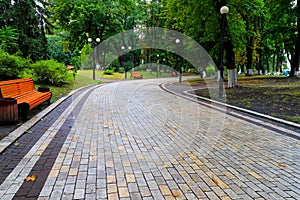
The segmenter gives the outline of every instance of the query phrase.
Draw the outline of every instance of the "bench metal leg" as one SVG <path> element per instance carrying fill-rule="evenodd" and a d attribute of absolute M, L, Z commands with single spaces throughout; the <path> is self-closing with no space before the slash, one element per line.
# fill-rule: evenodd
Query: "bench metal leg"
<path fill-rule="evenodd" d="M 29 106 L 30 108 L 29 104 L 23 103 L 25 104 L 21 104 L 19 105 L 19 109 L 21 112 L 21 116 L 22 120 L 25 120 L 23 121 L 27 120 L 27 116 L 29 112 Z"/>

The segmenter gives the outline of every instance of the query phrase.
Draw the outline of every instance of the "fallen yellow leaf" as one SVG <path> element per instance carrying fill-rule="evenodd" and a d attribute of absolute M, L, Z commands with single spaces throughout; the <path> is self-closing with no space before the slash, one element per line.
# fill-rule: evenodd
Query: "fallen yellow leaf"
<path fill-rule="evenodd" d="M 219 184 L 218 179 L 217 179 L 214 177 L 213 176 L 212 180 L 217 186 Z"/>
<path fill-rule="evenodd" d="M 15 146 L 19 146 L 20 143 L 16 142 L 14 144 Z"/>
<path fill-rule="evenodd" d="M 29 181 L 35 181 L 36 180 L 36 176 L 34 175 L 30 176 L 28 176 L 24 181 L 28 182 Z"/>
<path fill-rule="evenodd" d="M 70 140 L 75 141 L 78 139 L 73 137 L 73 138 Z"/>
<path fill-rule="evenodd" d="M 168 168 L 170 166 L 166 164 L 165 163 L 164 168 Z"/>
<path fill-rule="evenodd" d="M 284 168 L 288 166 L 287 165 L 283 163 L 281 163 L 279 164 L 277 165 Z"/>
<path fill-rule="evenodd" d="M 175 193 L 174 195 L 173 193 L 173 197 L 175 197 L 175 198 L 180 196 L 178 195 L 180 194 Z"/>

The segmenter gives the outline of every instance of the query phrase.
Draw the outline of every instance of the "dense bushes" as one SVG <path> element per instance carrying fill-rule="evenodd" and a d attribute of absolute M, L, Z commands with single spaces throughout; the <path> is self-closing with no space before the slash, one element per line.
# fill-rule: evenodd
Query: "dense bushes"
<path fill-rule="evenodd" d="M 114 70 L 110 69 L 106 69 L 104 72 L 105 75 L 113 75 L 114 74 Z"/>
<path fill-rule="evenodd" d="M 0 49 L 0 80 L 4 80 L 15 79 L 19 77 L 20 73 L 28 67 L 30 63 L 30 61 L 15 55 L 11 55 L 4 51 Z"/>
<path fill-rule="evenodd" d="M 15 55 L 11 55 L 0 48 L 0 81 L 4 80 L 8 80 L 20 78 L 27 77 L 33 78 L 35 82 L 42 84 L 53 85 L 60 85 L 64 84 L 67 80 L 67 69 L 64 65 L 53 60 L 46 60 L 38 61 L 32 65 L 30 60 Z"/>
<path fill-rule="evenodd" d="M 33 76 L 34 80 L 38 83 L 52 85 L 60 85 L 64 84 L 67 78 L 67 69 L 64 65 L 53 60 L 41 60 L 31 65 L 31 66 L 33 70 Z"/>

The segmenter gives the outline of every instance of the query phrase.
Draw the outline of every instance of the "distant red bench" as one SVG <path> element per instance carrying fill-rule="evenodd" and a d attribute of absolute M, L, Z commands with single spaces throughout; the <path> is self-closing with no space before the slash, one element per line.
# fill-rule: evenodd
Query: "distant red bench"
<path fill-rule="evenodd" d="M 5 81 L 0 81 L 0 104 L 1 108 L 0 109 L 3 112 L 0 112 L 0 119 L 3 120 L 9 111 L 8 107 L 4 108 L 6 104 L 12 104 L 11 107 L 15 107 L 14 104 L 17 104 L 17 109 L 20 109 L 22 114 L 23 119 L 25 119 L 29 111 L 39 105 L 47 101 L 49 105 L 51 100 L 52 94 L 49 90 L 49 88 L 42 87 L 36 90 L 34 86 L 33 80 L 29 78 L 24 78 L 20 79 Z"/>
<path fill-rule="evenodd" d="M 177 72 L 173 71 L 171 74 L 172 76 L 177 77 Z"/>
<path fill-rule="evenodd" d="M 142 79 L 143 77 L 143 75 L 141 75 L 137 72 L 132 72 L 131 74 L 131 78 L 132 77 L 136 79 Z"/>

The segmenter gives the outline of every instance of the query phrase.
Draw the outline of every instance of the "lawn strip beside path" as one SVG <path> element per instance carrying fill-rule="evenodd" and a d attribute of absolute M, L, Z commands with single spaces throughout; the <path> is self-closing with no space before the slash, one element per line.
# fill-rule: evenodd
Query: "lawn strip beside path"
<path fill-rule="evenodd" d="M 288 78 L 260 77 L 255 78 L 251 77 L 252 78 L 240 78 L 239 83 L 240 87 L 236 89 L 225 89 L 226 97 L 226 101 L 224 103 L 243 108 L 251 110 L 264 114 L 291 121 L 296 123 L 300 123 L 300 119 L 299 115 L 300 105 L 299 98 L 300 100 L 300 79 L 296 77 L 294 78 Z M 192 93 L 206 98 L 218 100 L 218 88 L 213 88 L 209 90 L 205 87 L 201 87 L 201 88 L 193 91 Z M 195 87 L 199 86 L 203 86 L 204 81 L 197 79 L 187 83 L 191 83 Z"/>

